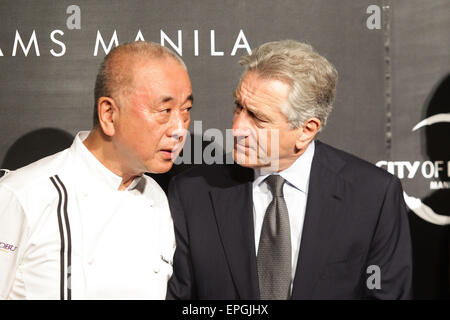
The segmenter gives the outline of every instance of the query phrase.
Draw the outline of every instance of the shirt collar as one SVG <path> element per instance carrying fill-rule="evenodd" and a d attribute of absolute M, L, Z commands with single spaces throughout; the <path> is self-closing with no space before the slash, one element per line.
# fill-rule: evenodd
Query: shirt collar
<path fill-rule="evenodd" d="M 315 144 L 314 139 L 308 146 L 304 153 L 298 157 L 294 163 L 288 168 L 277 173 L 283 177 L 287 182 L 304 193 L 308 192 L 309 179 L 312 161 L 314 155 L 315 149 Z M 260 169 L 255 169 L 254 171 L 255 177 L 253 185 L 256 186 L 260 185 L 264 180 L 271 173 L 262 173 Z"/>
<path fill-rule="evenodd" d="M 77 134 L 71 147 L 71 150 L 81 165 L 80 172 L 74 174 L 84 174 L 85 181 L 83 185 L 87 186 L 93 181 L 103 183 L 117 191 L 122 181 L 122 177 L 118 176 L 103 165 L 89 150 L 84 144 L 83 141 L 89 136 L 89 131 L 82 131 Z M 134 179 L 126 190 L 130 190 L 134 189 L 142 177 L 142 176 Z"/>

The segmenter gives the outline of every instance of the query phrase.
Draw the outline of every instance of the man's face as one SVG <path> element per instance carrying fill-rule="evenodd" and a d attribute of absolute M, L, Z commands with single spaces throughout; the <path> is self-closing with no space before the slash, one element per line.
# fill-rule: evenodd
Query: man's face
<path fill-rule="evenodd" d="M 115 120 L 115 134 L 112 140 L 124 160 L 123 169 L 138 174 L 145 172 L 162 173 L 170 170 L 185 141 L 187 129 L 190 122 L 190 110 L 193 102 L 191 85 L 189 77 L 184 67 L 178 62 L 172 58 L 164 58 L 152 61 L 146 60 L 137 62 L 134 67 L 134 77 L 132 89 L 119 98 L 120 104 L 119 112 Z"/>
<path fill-rule="evenodd" d="M 235 93 L 236 105 L 233 120 L 233 135 L 235 136 L 234 157 L 237 163 L 243 166 L 253 168 L 270 167 L 271 170 L 278 171 L 285 169 L 297 158 L 296 141 L 300 131 L 291 128 L 287 118 L 282 112 L 280 107 L 286 104 L 291 87 L 286 83 L 279 80 L 262 79 L 256 72 L 248 72 L 242 79 Z"/>

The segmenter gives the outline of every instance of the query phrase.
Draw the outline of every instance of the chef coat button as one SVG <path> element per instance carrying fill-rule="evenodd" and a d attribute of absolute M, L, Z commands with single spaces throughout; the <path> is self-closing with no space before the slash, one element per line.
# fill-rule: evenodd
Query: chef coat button
<path fill-rule="evenodd" d="M 159 273 L 160 270 L 159 267 L 155 267 L 153 270 L 155 274 Z"/>

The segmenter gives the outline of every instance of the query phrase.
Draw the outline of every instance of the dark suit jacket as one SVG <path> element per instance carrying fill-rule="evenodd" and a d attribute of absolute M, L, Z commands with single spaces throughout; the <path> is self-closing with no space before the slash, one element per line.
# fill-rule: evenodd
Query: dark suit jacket
<path fill-rule="evenodd" d="M 300 249 L 292 293 L 292 299 L 362 299 L 366 298 L 395 299 L 410 297 L 412 269 L 409 227 L 400 181 L 388 172 L 358 158 L 317 141 L 311 169 L 308 196 Z M 259 299 L 259 294 L 254 235 L 252 191 L 253 170 L 233 165 L 212 165 L 193 168 L 173 178 L 169 187 L 169 202 L 174 221 L 177 244 L 174 260 L 174 273 L 168 284 L 167 299 Z M 371 264 L 380 267 L 380 289 L 369 289 L 366 283 L 376 284 L 376 275 L 372 269 L 366 270 Z"/>

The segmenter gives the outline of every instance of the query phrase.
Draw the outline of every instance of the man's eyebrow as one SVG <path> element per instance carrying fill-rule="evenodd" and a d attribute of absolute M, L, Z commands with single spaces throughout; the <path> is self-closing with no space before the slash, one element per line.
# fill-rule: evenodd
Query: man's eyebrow
<path fill-rule="evenodd" d="M 249 112 L 253 114 L 257 117 L 263 120 L 265 120 L 269 121 L 271 119 L 267 115 L 258 110 L 258 108 L 256 108 L 251 105 L 247 105 L 246 107 Z"/>
<path fill-rule="evenodd" d="M 164 103 L 169 102 L 173 100 L 173 97 L 171 96 L 164 96 L 160 99 L 160 103 Z"/>
<path fill-rule="evenodd" d="M 270 121 L 270 117 L 259 111 L 258 108 L 256 108 L 251 105 L 247 105 L 245 106 L 249 112 L 253 114 L 260 119 Z M 239 96 L 236 92 L 236 90 L 233 95 L 234 97 L 234 103 L 242 106 L 242 105 L 240 98 L 240 94 Z"/>
<path fill-rule="evenodd" d="M 169 102 L 175 99 L 171 96 L 164 96 L 160 99 L 160 103 L 164 103 Z M 194 99 L 192 94 L 191 94 L 187 97 L 186 101 L 191 101 L 192 104 Z"/>

